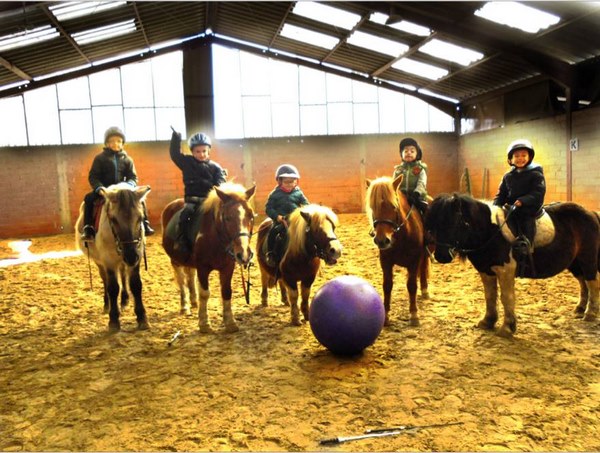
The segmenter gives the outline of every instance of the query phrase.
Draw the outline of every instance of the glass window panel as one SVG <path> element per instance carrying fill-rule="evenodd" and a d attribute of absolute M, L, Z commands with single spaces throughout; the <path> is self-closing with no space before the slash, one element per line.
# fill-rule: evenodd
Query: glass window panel
<path fill-rule="evenodd" d="M 327 110 L 328 116 L 328 134 L 332 135 L 339 134 L 353 134 L 353 107 L 351 102 L 346 103 L 336 103 L 328 104 Z"/>
<path fill-rule="evenodd" d="M 57 84 L 59 103 L 59 107 L 62 109 L 75 109 L 90 108 L 90 103 L 89 86 L 87 77 L 81 77 L 79 78 L 67 81 Z"/>
<path fill-rule="evenodd" d="M 156 124 L 156 140 L 170 140 L 172 133 L 171 126 L 177 131 L 185 135 L 186 127 L 185 116 L 185 112 L 184 108 L 158 108 L 155 110 Z"/>
<path fill-rule="evenodd" d="M 358 104 L 354 104 L 354 130 L 356 134 L 379 133 L 378 103 L 360 103 Z"/>
<path fill-rule="evenodd" d="M 273 136 L 279 137 L 284 136 L 299 136 L 299 106 L 297 102 L 272 104 L 272 118 Z"/>
<path fill-rule="evenodd" d="M 443 132 L 454 132 L 454 119 L 449 115 L 436 108 L 430 105 L 428 106 L 429 114 L 430 131 Z"/>
<path fill-rule="evenodd" d="M 123 94 L 123 107 L 152 107 L 154 104 L 153 96 L 152 67 L 149 61 L 122 66 L 121 71 L 121 75 Z"/>
<path fill-rule="evenodd" d="M 0 146 L 23 146 L 27 145 L 27 133 L 25 125 L 25 121 L 23 100 L 23 96 L 15 96 L 10 98 L 0 99 L 0 123 L 2 126 L 0 129 Z"/>
<path fill-rule="evenodd" d="M 326 74 L 327 102 L 352 102 L 352 80 L 347 78 L 331 74 Z"/>
<path fill-rule="evenodd" d="M 124 130 L 125 135 L 128 136 L 128 131 L 124 129 L 123 118 L 123 110 L 121 106 L 110 106 L 106 107 L 92 107 L 92 113 L 94 128 L 94 143 L 104 143 L 104 133 L 109 127 L 116 126 Z"/>
<path fill-rule="evenodd" d="M 299 67 L 300 105 L 313 104 L 324 104 L 326 101 L 326 90 L 325 73 L 323 72 L 308 68 Z"/>
<path fill-rule="evenodd" d="M 138 108 L 128 109 L 124 109 L 125 127 L 125 133 L 128 141 L 152 141 L 156 140 L 156 134 L 154 114 L 154 108 Z"/>
<path fill-rule="evenodd" d="M 62 142 L 64 144 L 74 144 L 93 143 L 93 133 L 91 111 L 90 109 L 85 109 L 83 110 L 64 110 L 60 111 Z"/>
<path fill-rule="evenodd" d="M 30 145 L 40 145 L 61 144 L 58 111 L 56 85 L 46 87 L 37 89 L 24 94 L 25 108 L 27 116 L 27 126 Z"/>
<path fill-rule="evenodd" d="M 241 80 L 239 60 L 239 51 L 235 49 L 230 49 L 217 45 L 213 45 L 213 79 L 215 122 L 215 137 L 220 138 L 244 138 L 244 126 L 242 110 L 241 85 Z"/>
<path fill-rule="evenodd" d="M 280 62 L 274 60 L 270 60 L 270 85 L 271 99 L 273 103 L 284 103 L 291 102 L 298 103 L 298 66 L 290 63 Z"/>
<path fill-rule="evenodd" d="M 405 132 L 404 103 L 404 94 L 385 89 L 379 88 L 379 108 L 380 130 L 381 133 L 386 133 Z"/>
<path fill-rule="evenodd" d="M 300 125 L 301 135 L 305 136 L 312 135 L 327 135 L 327 113 L 325 105 L 320 106 L 311 105 L 307 106 L 300 106 Z"/>
<path fill-rule="evenodd" d="M 406 117 L 406 132 L 429 132 L 428 104 L 414 96 L 406 95 L 405 98 L 406 109 L 405 107 Z"/>
<path fill-rule="evenodd" d="M 173 53 L 166 54 L 152 59 L 152 64 L 154 91 L 155 106 L 160 107 L 184 107 L 183 76 L 183 59 L 181 50 Z"/>
<path fill-rule="evenodd" d="M 355 103 L 360 102 L 378 102 L 377 93 L 378 86 L 365 83 L 364 82 L 352 81 L 353 95 L 353 99 Z"/>
<path fill-rule="evenodd" d="M 270 100 L 268 96 L 252 96 L 250 97 L 242 97 L 242 103 L 244 122 L 244 135 L 247 137 L 272 137 L 271 122 L 271 111 Z"/>
<path fill-rule="evenodd" d="M 94 106 L 107 105 L 117 105 L 122 103 L 121 94 L 121 82 L 119 69 L 112 69 L 95 74 L 89 75 L 92 105 Z"/>
<path fill-rule="evenodd" d="M 268 95 L 270 91 L 269 88 L 269 73 L 270 71 L 268 58 L 256 56 L 245 52 L 240 52 L 239 56 L 242 76 L 241 82 L 241 89 L 242 95 Z"/>

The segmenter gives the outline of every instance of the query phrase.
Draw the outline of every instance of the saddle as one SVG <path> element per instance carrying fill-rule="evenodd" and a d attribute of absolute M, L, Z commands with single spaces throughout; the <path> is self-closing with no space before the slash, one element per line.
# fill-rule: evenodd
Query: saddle
<path fill-rule="evenodd" d="M 555 229 L 553 221 L 544 208 L 542 208 L 541 212 L 536 219 L 536 231 L 533 243 L 534 247 L 541 247 L 549 244 L 554 240 L 555 234 Z M 509 208 L 503 207 L 497 207 L 497 211 L 493 216 L 493 220 L 501 227 L 501 231 L 505 239 L 512 244 L 517 240 L 518 232 L 512 230 L 506 221 L 509 214 Z"/>
<path fill-rule="evenodd" d="M 285 228 L 275 228 L 276 224 L 272 224 L 263 226 L 261 229 L 267 229 L 266 238 L 261 247 L 261 254 L 266 257 L 270 255 L 272 258 L 274 264 L 279 264 L 288 247 L 289 237 Z M 269 245 L 270 241 L 272 244 L 272 249 L 270 249 Z M 273 238 L 272 235 L 276 235 Z"/>
<path fill-rule="evenodd" d="M 180 238 L 179 220 L 183 207 L 173 215 L 173 216 L 167 224 L 165 232 L 165 236 L 176 242 Z M 189 243 L 193 244 L 201 227 L 203 213 L 201 209 L 196 209 L 193 214 L 190 227 L 188 231 L 189 235 L 186 239 L 187 239 Z"/>

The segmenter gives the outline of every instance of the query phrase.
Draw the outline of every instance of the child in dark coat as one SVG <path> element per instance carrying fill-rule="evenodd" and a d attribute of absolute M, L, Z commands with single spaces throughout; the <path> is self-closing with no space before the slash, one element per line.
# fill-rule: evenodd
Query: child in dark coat
<path fill-rule="evenodd" d="M 507 204 L 514 206 L 514 210 L 509 216 L 508 221 L 509 225 L 513 226 L 519 236 L 517 240 L 524 241 L 530 254 L 533 250 L 533 244 L 536 230 L 535 223 L 537 217 L 541 215 L 546 189 L 545 179 L 542 167 L 533 162 L 535 151 L 530 141 L 522 139 L 511 142 L 507 149 L 507 157 L 511 170 L 504 175 L 493 203 L 498 206 L 503 206 Z"/>
<path fill-rule="evenodd" d="M 273 226 L 269 233 L 267 245 L 268 251 L 266 258 L 267 264 L 274 267 L 278 264 L 282 257 L 285 243 L 283 239 L 287 226 L 287 216 L 299 207 L 309 204 L 309 202 L 298 185 L 300 175 L 296 167 L 290 164 L 283 164 L 278 167 L 275 174 L 275 178 L 278 184 L 276 188 L 270 193 L 266 205 L 266 213 L 273 221 Z"/>
<path fill-rule="evenodd" d="M 225 182 L 226 173 L 219 164 L 209 159 L 212 145 L 210 137 L 203 133 L 197 133 L 190 138 L 188 144 L 192 155 L 181 154 L 181 134 L 173 130 L 170 146 L 170 158 L 182 172 L 185 194 L 184 199 L 185 203 L 179 219 L 179 235 L 176 247 L 184 256 L 189 257 L 192 251 L 193 246 L 188 239 L 192 216 L 206 198 L 212 188 Z"/>
<path fill-rule="evenodd" d="M 133 187 L 137 185 L 138 180 L 133 160 L 124 150 L 125 136 L 122 130 L 117 127 L 110 127 L 105 131 L 104 140 L 105 146 L 102 152 L 95 156 L 93 163 L 89 172 L 88 180 L 93 190 L 84 197 L 84 225 L 82 237 L 84 241 L 92 241 L 95 237 L 96 232 L 94 226 L 93 213 L 95 201 L 102 197 L 99 194 L 99 190 L 114 184 L 125 182 Z M 147 216 L 145 202 L 144 205 L 144 229 L 147 236 L 154 234 L 154 230 L 150 226 Z"/>

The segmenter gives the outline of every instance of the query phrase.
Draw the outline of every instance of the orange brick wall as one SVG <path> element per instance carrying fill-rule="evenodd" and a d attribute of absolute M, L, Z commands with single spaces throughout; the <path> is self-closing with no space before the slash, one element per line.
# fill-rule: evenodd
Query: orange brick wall
<path fill-rule="evenodd" d="M 504 174 L 510 168 L 506 162 L 506 148 L 511 141 L 518 138 L 527 138 L 532 142 L 536 151 L 535 161 L 544 167 L 547 186 L 546 203 L 567 200 L 567 169 L 568 147 L 565 129 L 565 115 L 512 125 L 497 129 L 460 136 L 459 145 L 458 167 L 461 173 L 466 166 L 469 171 L 473 196 L 480 198 L 493 198 Z M 600 175 L 598 162 L 600 157 L 600 108 L 595 108 L 573 113 L 572 121 L 572 136 L 579 139 L 579 151 L 572 152 L 572 200 L 591 209 L 600 210 Z M 489 183 L 486 193 L 482 192 L 484 167 L 489 169 Z"/>
<path fill-rule="evenodd" d="M 255 206 L 257 213 L 264 214 L 264 207 L 268 194 L 275 187 L 274 172 L 279 164 L 287 162 L 295 164 L 301 173 L 301 187 L 311 202 L 324 204 L 339 212 L 363 212 L 365 180 L 392 174 L 393 166 L 399 162 L 398 145 L 401 135 L 389 135 L 378 135 L 236 140 L 215 141 L 212 158 L 228 170 L 230 178 L 249 187 L 256 181 L 257 187 Z M 88 171 L 94 157 L 101 149 L 98 145 L 56 147 L 0 148 L 0 238 L 23 237 L 72 231 L 83 197 L 90 189 L 87 180 Z M 183 194 L 183 186 L 179 169 L 169 159 L 167 142 L 149 142 L 145 143 L 128 143 L 124 146 L 135 162 L 140 184 L 151 184 L 152 190 L 147 199 L 150 218 L 154 225 L 158 226 L 161 211 L 167 203 Z M 424 159 L 429 166 L 428 190 L 432 195 L 458 189 L 457 138 L 454 134 L 411 134 L 424 149 Z"/>

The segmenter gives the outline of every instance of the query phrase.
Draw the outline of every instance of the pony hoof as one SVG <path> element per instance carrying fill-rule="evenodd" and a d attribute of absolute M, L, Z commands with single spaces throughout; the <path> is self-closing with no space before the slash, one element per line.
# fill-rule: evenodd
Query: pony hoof
<path fill-rule="evenodd" d="M 138 323 L 138 330 L 142 331 L 145 330 L 149 330 L 150 328 L 150 326 L 148 322 L 147 321 L 143 321 L 143 322 Z"/>
<path fill-rule="evenodd" d="M 497 330 L 496 335 L 502 338 L 506 338 L 509 339 L 513 337 L 513 331 L 507 326 L 503 326 Z"/>
<path fill-rule="evenodd" d="M 209 324 L 205 324 L 203 325 L 199 325 L 199 329 L 200 333 L 206 333 L 204 334 L 214 333 L 214 331 L 210 325 Z"/>
<path fill-rule="evenodd" d="M 234 333 L 239 331 L 240 330 L 237 324 L 229 324 L 225 326 L 225 331 L 228 333 Z"/>
<path fill-rule="evenodd" d="M 412 327 L 418 327 L 420 326 L 420 322 L 418 318 L 411 318 L 409 322 L 409 325 Z"/>
<path fill-rule="evenodd" d="M 188 316 L 192 314 L 190 308 L 183 308 L 181 309 L 180 310 L 180 314 L 183 315 Z"/>
<path fill-rule="evenodd" d="M 592 313 L 586 313 L 583 317 L 583 321 L 590 322 L 596 321 L 597 317 L 597 315 Z"/>
<path fill-rule="evenodd" d="M 427 292 L 423 292 L 421 295 L 421 300 L 430 300 L 430 294 Z"/>
<path fill-rule="evenodd" d="M 110 333 L 115 333 L 120 331 L 120 324 L 116 323 L 109 323 L 108 329 Z"/>
<path fill-rule="evenodd" d="M 291 321 L 291 325 L 296 326 L 301 326 L 302 324 L 302 322 L 298 319 L 294 319 Z"/>
<path fill-rule="evenodd" d="M 489 322 L 484 319 L 480 321 L 479 321 L 476 327 L 480 329 L 487 330 L 492 330 L 494 329 L 494 325 L 489 323 Z"/>
<path fill-rule="evenodd" d="M 389 327 L 390 325 L 391 324 L 389 319 L 387 315 L 386 314 L 384 322 L 384 326 Z"/>

